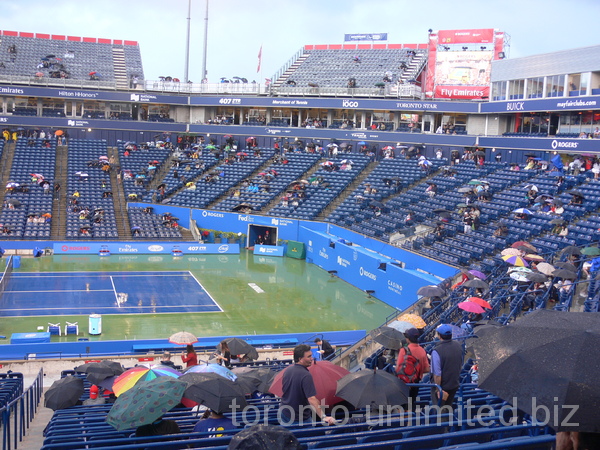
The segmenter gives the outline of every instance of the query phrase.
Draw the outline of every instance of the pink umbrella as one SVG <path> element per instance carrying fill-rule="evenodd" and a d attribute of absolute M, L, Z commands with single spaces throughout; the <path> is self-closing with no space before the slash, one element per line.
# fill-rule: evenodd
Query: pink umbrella
<path fill-rule="evenodd" d="M 472 313 L 480 314 L 484 312 L 484 308 L 476 303 L 470 301 L 466 301 L 464 302 L 458 303 L 458 307 L 463 310 Z"/>

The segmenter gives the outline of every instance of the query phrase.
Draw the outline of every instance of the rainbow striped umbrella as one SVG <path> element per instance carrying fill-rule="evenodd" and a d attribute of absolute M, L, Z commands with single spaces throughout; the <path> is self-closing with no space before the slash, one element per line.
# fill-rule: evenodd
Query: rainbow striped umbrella
<path fill-rule="evenodd" d="M 519 256 L 513 255 L 506 255 L 501 257 L 504 261 L 515 266 L 526 267 L 529 265 L 525 259 Z"/>
<path fill-rule="evenodd" d="M 159 377 L 166 376 L 175 378 L 179 378 L 182 374 L 182 373 L 174 369 L 167 367 L 154 366 L 150 368 L 142 366 L 138 366 L 126 371 L 115 379 L 112 389 L 117 397 L 131 388 L 141 381 L 149 381 Z"/>

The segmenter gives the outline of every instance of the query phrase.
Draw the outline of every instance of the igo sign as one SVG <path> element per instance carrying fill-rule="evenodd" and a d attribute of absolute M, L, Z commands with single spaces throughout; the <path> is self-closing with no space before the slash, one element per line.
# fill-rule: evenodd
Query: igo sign
<path fill-rule="evenodd" d="M 345 108 L 358 108 L 359 104 L 357 101 L 343 100 L 342 103 L 342 107 Z"/>

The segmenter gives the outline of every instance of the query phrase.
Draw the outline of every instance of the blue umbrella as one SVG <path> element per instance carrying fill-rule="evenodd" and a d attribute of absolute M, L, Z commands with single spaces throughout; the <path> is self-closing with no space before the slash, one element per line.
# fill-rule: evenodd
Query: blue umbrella
<path fill-rule="evenodd" d="M 222 376 L 231 380 L 232 381 L 236 381 L 237 377 L 232 371 L 221 365 L 217 364 L 210 363 L 208 364 L 202 364 L 193 366 L 187 369 L 184 373 L 201 373 L 212 372 Z"/>
<path fill-rule="evenodd" d="M 361 146 L 365 146 L 367 144 L 363 141 L 361 141 L 357 143 L 359 144 L 357 145 Z"/>
<path fill-rule="evenodd" d="M 562 172 L 556 171 L 554 171 L 549 173 L 550 176 L 563 176 L 564 174 Z"/>
<path fill-rule="evenodd" d="M 522 214 L 526 214 L 530 215 L 534 213 L 533 212 L 526 208 L 518 208 L 513 211 L 513 213 Z"/>

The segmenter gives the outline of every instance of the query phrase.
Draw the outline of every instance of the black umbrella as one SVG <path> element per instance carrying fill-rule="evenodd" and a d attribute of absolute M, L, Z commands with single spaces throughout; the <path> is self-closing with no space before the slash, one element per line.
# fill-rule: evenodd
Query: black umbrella
<path fill-rule="evenodd" d="M 552 276 L 555 277 L 572 280 L 577 278 L 577 274 L 574 272 L 564 269 L 557 269 L 552 272 Z"/>
<path fill-rule="evenodd" d="M 258 353 L 256 349 L 246 341 L 242 339 L 238 338 L 229 338 L 225 339 L 232 355 L 248 355 L 252 359 L 258 359 Z"/>
<path fill-rule="evenodd" d="M 15 199 L 11 199 L 7 200 L 7 203 L 13 205 L 14 207 L 18 207 L 21 206 L 21 202 L 19 200 Z"/>
<path fill-rule="evenodd" d="M 397 330 L 393 328 L 385 326 L 382 326 L 370 332 L 371 337 L 386 348 L 391 349 L 400 349 L 406 341 L 404 334 Z"/>
<path fill-rule="evenodd" d="M 451 217 L 451 213 L 449 212 L 441 212 L 437 214 L 439 215 L 438 216 L 442 218 L 449 218 Z"/>
<path fill-rule="evenodd" d="M 473 342 L 479 364 L 479 387 L 489 391 L 529 414 L 538 413 L 537 419 L 560 431 L 573 431 L 600 432 L 600 422 L 595 414 L 600 403 L 600 391 L 598 387 L 598 374 L 600 367 L 600 315 L 581 312 L 564 312 L 541 309 L 533 312 L 507 326 L 492 330 Z"/>
<path fill-rule="evenodd" d="M 373 208 L 383 208 L 384 206 L 384 204 L 378 201 L 372 201 L 369 206 Z"/>
<path fill-rule="evenodd" d="M 537 203 L 543 202 L 547 199 L 553 199 L 553 197 L 551 195 L 547 194 L 542 194 L 538 196 L 533 200 Z"/>
<path fill-rule="evenodd" d="M 251 394 L 255 391 L 267 393 L 272 383 L 276 373 L 269 368 L 237 367 L 232 369 L 232 372 L 237 375 L 236 383 L 240 384 L 244 389 L 244 394 Z"/>
<path fill-rule="evenodd" d="M 233 208 L 232 211 L 239 211 L 243 209 L 248 209 L 248 208 L 252 210 L 253 208 L 250 204 L 246 203 L 241 203 Z"/>
<path fill-rule="evenodd" d="M 568 192 L 570 195 L 584 199 L 586 199 L 585 198 L 584 194 L 578 191 L 572 191 Z"/>
<path fill-rule="evenodd" d="M 107 378 L 124 373 L 123 367 L 120 363 L 112 361 L 102 361 L 100 362 L 93 362 L 84 364 L 75 368 L 75 372 L 82 372 L 87 373 L 87 380 L 93 384 L 98 384 Z"/>
<path fill-rule="evenodd" d="M 369 370 L 362 370 L 345 376 L 338 381 L 336 395 L 352 404 L 356 408 L 377 408 L 380 406 L 400 406 L 408 403 L 408 388 L 405 383 L 393 375 L 385 371 Z"/>
<path fill-rule="evenodd" d="M 490 287 L 488 283 L 482 280 L 475 278 L 476 279 L 469 280 L 465 282 L 462 286 L 473 288 L 489 290 L 489 286 Z"/>
<path fill-rule="evenodd" d="M 571 245 L 566 247 L 562 250 L 561 254 L 566 255 L 577 255 L 577 256 L 581 255 L 581 252 L 579 248 Z"/>
<path fill-rule="evenodd" d="M 569 262 L 558 262 L 553 265 L 558 268 L 565 269 L 572 272 L 577 272 L 577 270 L 576 266 Z"/>
<path fill-rule="evenodd" d="M 185 382 L 188 386 L 183 395 L 183 397 L 198 403 L 202 404 L 216 412 L 230 412 L 234 403 L 239 407 L 243 408 L 247 405 L 243 391 L 239 385 L 232 381 L 218 374 L 211 372 L 204 372 L 202 373 L 186 373 L 177 379 L 180 381 Z"/>
<path fill-rule="evenodd" d="M 529 273 L 526 273 L 525 276 L 529 281 L 536 283 L 543 283 L 547 281 L 549 279 L 544 274 L 533 272 Z"/>
<path fill-rule="evenodd" d="M 422 287 L 418 289 L 417 294 L 426 297 L 433 297 L 437 296 L 440 297 L 444 295 L 445 295 L 445 293 L 444 289 L 443 289 L 438 286 L 432 285 L 428 285 Z"/>
<path fill-rule="evenodd" d="M 84 383 L 81 378 L 72 376 L 67 376 L 54 382 L 45 394 L 45 399 L 44 406 L 55 411 L 60 409 L 64 409 L 76 405 L 78 401 L 84 392 Z"/>
<path fill-rule="evenodd" d="M 276 449 L 295 450 L 299 450 L 303 448 L 294 435 L 289 429 L 280 426 L 272 425 L 254 425 L 239 432 L 233 436 L 228 446 L 228 450 L 271 450 Z"/>
<path fill-rule="evenodd" d="M 473 153 L 475 154 L 473 155 L 478 156 L 485 156 L 485 152 L 481 151 L 477 151 Z"/>
<path fill-rule="evenodd" d="M 437 214 L 442 213 L 451 213 L 452 211 L 442 208 L 438 208 L 433 210 L 433 212 Z"/>

